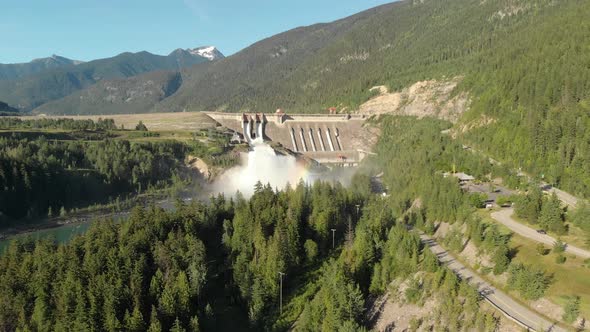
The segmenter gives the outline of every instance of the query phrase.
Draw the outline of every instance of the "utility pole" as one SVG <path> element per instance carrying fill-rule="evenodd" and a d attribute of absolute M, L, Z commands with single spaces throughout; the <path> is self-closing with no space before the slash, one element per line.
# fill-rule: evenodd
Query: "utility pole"
<path fill-rule="evenodd" d="M 331 229 L 332 233 L 332 237 L 333 241 L 332 240 L 333 244 L 333 250 L 335 247 L 335 233 L 336 229 Z"/>
<path fill-rule="evenodd" d="M 287 275 L 286 274 L 282 272 L 278 272 L 280 279 L 280 312 L 282 315 L 282 296 L 283 280 L 283 276 Z"/>

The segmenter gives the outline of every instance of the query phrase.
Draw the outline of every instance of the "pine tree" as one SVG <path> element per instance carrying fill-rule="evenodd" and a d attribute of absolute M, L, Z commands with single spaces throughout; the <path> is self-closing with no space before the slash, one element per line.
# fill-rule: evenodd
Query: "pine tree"
<path fill-rule="evenodd" d="M 539 219 L 539 224 L 543 227 L 556 233 L 562 235 L 566 233 L 566 229 L 563 220 L 563 211 L 560 206 L 560 200 L 554 192 L 549 200 L 545 201 L 542 208 Z"/>
<path fill-rule="evenodd" d="M 175 284 L 176 292 L 176 303 L 178 310 L 178 314 L 183 318 L 189 318 L 184 316 L 190 312 L 190 288 L 186 274 L 182 270 L 178 275 L 176 279 L 176 286 Z"/>
<path fill-rule="evenodd" d="M 148 330 L 148 332 L 162 332 L 162 327 L 157 315 L 156 307 L 152 306 L 150 318 L 150 324 Z"/>
<path fill-rule="evenodd" d="M 434 253 L 428 248 L 423 249 L 423 255 L 424 257 L 422 263 L 422 267 L 425 271 L 432 272 L 436 272 L 438 269 L 440 265 L 438 259 Z"/>
<path fill-rule="evenodd" d="M 354 231 L 352 223 L 352 220 L 349 216 L 348 218 L 347 229 L 345 235 L 345 245 L 348 249 L 352 248 L 352 246 L 354 242 Z"/>
<path fill-rule="evenodd" d="M 509 252 L 507 247 L 508 246 L 505 245 L 498 247 L 495 251 L 492 259 L 494 263 L 493 273 L 497 275 L 501 274 L 507 270 L 510 262 L 510 260 L 508 256 Z"/>
<path fill-rule="evenodd" d="M 184 332 L 186 331 L 182 326 L 178 317 L 177 317 L 174 323 L 174 324 L 170 330 L 170 332 Z"/>
<path fill-rule="evenodd" d="M 133 311 L 133 312 L 130 316 L 128 312 L 126 314 L 125 321 L 126 329 L 129 331 L 137 331 L 137 332 L 146 330 L 145 329 L 145 323 L 143 317 L 143 316 L 137 305 L 135 305 Z"/>

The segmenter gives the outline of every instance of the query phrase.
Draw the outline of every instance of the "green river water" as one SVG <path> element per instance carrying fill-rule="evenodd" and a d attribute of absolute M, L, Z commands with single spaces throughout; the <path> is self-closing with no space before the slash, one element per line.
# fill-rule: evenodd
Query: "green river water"
<path fill-rule="evenodd" d="M 115 220 L 119 220 L 128 216 L 128 212 L 119 212 L 113 215 L 111 212 L 104 214 L 97 214 L 87 218 L 89 221 L 69 223 L 55 227 L 31 231 L 11 236 L 5 239 L 0 240 L 0 254 L 3 254 L 8 247 L 11 241 L 24 238 L 29 237 L 35 240 L 47 238 L 51 237 L 59 243 L 63 243 L 67 242 L 75 236 L 86 232 L 94 222 L 99 222 L 105 218 Z M 174 210 L 174 205 L 173 200 L 169 199 L 166 199 L 155 202 L 156 205 L 167 210 Z M 185 199 L 186 201 L 190 199 Z"/>
<path fill-rule="evenodd" d="M 50 237 L 54 238 L 58 243 L 63 243 L 69 241 L 73 237 L 78 234 L 82 234 L 87 231 L 90 226 L 91 226 L 92 222 L 85 222 L 83 223 L 67 224 L 62 226 L 34 231 L 27 233 L 20 234 L 12 236 L 9 238 L 0 241 L 0 254 L 4 252 L 9 245 L 10 242 L 15 239 L 20 238 L 30 237 L 35 240 Z"/>

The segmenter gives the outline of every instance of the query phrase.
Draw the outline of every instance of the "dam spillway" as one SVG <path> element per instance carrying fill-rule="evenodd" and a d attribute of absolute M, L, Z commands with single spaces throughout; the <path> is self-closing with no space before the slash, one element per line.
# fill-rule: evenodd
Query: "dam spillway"
<path fill-rule="evenodd" d="M 362 130 L 365 117 L 361 115 L 329 115 L 325 114 L 315 115 L 302 114 L 288 115 L 282 112 L 272 113 L 233 113 L 211 112 L 206 114 L 221 125 L 237 133 L 242 140 L 252 145 L 257 142 L 268 141 L 280 143 L 283 147 L 312 159 L 322 164 L 330 164 L 342 166 L 356 166 L 366 154 L 359 147 L 359 142 L 355 142 L 355 134 Z"/>

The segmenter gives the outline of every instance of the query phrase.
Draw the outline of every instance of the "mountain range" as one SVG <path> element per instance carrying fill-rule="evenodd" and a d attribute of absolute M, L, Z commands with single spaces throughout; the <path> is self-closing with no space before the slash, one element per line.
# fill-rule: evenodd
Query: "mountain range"
<path fill-rule="evenodd" d="M 380 111 L 394 111 L 407 105 L 427 116 L 421 109 L 431 109 L 434 115 L 441 106 L 455 120 L 453 135 L 498 159 L 534 174 L 543 174 L 545 179 L 573 193 L 590 194 L 590 129 L 590 50 L 584 41 L 590 40 L 590 1 L 580 0 L 406 0 L 380 6 L 337 21 L 296 28 L 262 40 L 224 59 L 209 48 L 187 50 L 179 49 L 166 56 L 158 56 L 146 52 L 126 53 L 107 59 L 49 69 L 15 79 L 0 80 L 0 100 L 17 109 L 47 114 L 96 114 L 189 111 L 271 112 L 280 107 L 287 112 L 319 113 L 334 107 L 340 112 L 362 110 L 370 116 L 376 97 L 396 102 L 379 104 Z M 426 108 L 415 100 L 425 101 Z"/>
<path fill-rule="evenodd" d="M 51 57 L 36 59 L 28 63 L 6 64 L 0 64 L 0 80 L 4 80 L 17 79 L 44 71 L 50 69 L 60 68 L 60 67 L 76 65 L 84 62 L 81 61 L 73 60 L 53 54 Z"/>
<path fill-rule="evenodd" d="M 250 110 L 269 112 L 281 107 L 289 112 L 324 112 L 332 106 L 342 110 L 354 110 L 378 93 L 373 87 L 384 86 L 390 91 L 400 91 L 424 80 L 443 80 L 461 78 L 454 93 L 464 93 L 475 102 L 483 92 L 499 91 L 485 88 L 514 78 L 498 76 L 497 66 L 503 61 L 528 70 L 522 75 L 532 75 L 538 68 L 521 56 L 540 50 L 529 42 L 543 37 L 539 31 L 545 31 L 549 21 L 558 26 L 550 33 L 560 40 L 571 40 L 572 30 L 580 31 L 565 21 L 576 12 L 584 12 L 587 3 L 579 0 L 564 1 L 544 0 L 406 0 L 380 6 L 337 21 L 296 28 L 260 41 L 225 59 L 215 48 L 207 47 L 189 50 L 179 49 L 166 56 L 158 56 L 146 52 L 121 54 L 112 58 L 67 65 L 14 79 L 0 81 L 0 100 L 18 109 L 49 114 L 65 114 L 114 113 L 126 108 L 131 112 L 211 111 L 222 110 L 235 112 Z M 549 53 L 542 55 L 555 60 L 544 67 L 562 79 L 559 54 L 565 52 L 567 45 L 560 43 Z M 115 85 L 126 91 L 137 91 L 146 82 L 147 90 L 133 98 L 121 99 L 121 95 L 111 95 L 106 88 Z M 154 87 L 149 84 L 158 84 L 157 98 L 147 92 Z M 164 74 L 142 75 L 162 70 L 180 74 Z M 100 81 L 106 82 L 116 80 L 111 84 L 95 84 Z M 115 99 L 122 100 L 122 104 L 112 104 Z"/>
<path fill-rule="evenodd" d="M 202 47 L 193 49 L 178 49 L 166 56 L 157 55 L 145 52 L 132 53 L 128 52 L 109 58 L 95 60 L 87 62 L 82 62 L 58 56 L 34 60 L 28 63 L 0 65 L 0 100 L 20 110 L 28 111 L 45 104 L 63 98 L 81 90 L 94 86 L 97 82 L 130 78 L 146 73 L 165 70 L 172 72 L 178 72 L 184 68 L 203 63 L 223 58 L 223 54 L 213 47 Z M 146 75 L 148 80 L 154 77 Z M 169 77 L 171 75 L 167 74 L 163 76 Z"/>

